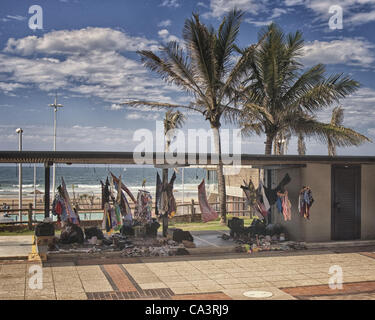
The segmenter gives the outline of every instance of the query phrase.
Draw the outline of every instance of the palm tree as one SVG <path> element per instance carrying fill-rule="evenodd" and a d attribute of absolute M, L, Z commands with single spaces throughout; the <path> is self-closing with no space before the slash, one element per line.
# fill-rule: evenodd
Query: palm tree
<path fill-rule="evenodd" d="M 166 137 L 166 142 L 165 151 L 169 153 L 169 148 L 172 141 L 171 130 L 181 128 L 184 123 L 186 119 L 185 115 L 184 115 L 179 111 L 174 112 L 170 110 L 166 112 L 165 117 L 163 121 L 164 125 L 164 133 Z M 167 184 L 168 182 L 168 168 L 164 168 L 163 171 L 163 182 L 162 180 L 163 185 Z"/>
<path fill-rule="evenodd" d="M 166 138 L 165 152 L 169 152 L 169 148 L 171 143 L 173 139 L 173 130 L 181 128 L 186 118 L 180 111 L 176 111 L 168 110 L 166 113 L 163 121 L 164 125 L 164 134 Z M 166 190 L 169 181 L 168 172 L 168 168 L 164 168 L 163 171 L 162 180 L 163 190 Z M 164 212 L 162 216 L 163 230 L 163 236 L 167 236 L 168 222 L 168 213 Z"/>
<path fill-rule="evenodd" d="M 245 80 L 241 98 L 244 106 L 244 110 L 248 117 L 243 117 L 241 123 L 245 135 L 255 132 L 258 134 L 265 133 L 266 137 L 265 148 L 265 154 L 271 155 L 274 141 L 279 134 L 289 131 L 293 134 L 303 133 L 322 135 L 322 130 L 331 130 L 337 137 L 346 138 L 345 132 L 326 126 L 319 126 L 313 116 L 316 111 L 324 109 L 336 101 L 347 96 L 359 88 L 359 83 L 339 73 L 325 78 L 325 68 L 322 64 L 318 64 L 303 72 L 303 66 L 298 59 L 302 56 L 304 43 L 301 32 L 285 35 L 281 29 L 275 24 L 271 24 L 259 33 L 259 37 L 265 39 L 253 53 L 252 58 L 247 60 L 249 77 Z M 265 109 L 255 109 L 256 106 Z"/>
<path fill-rule="evenodd" d="M 341 147 L 358 146 L 366 142 L 372 142 L 369 138 L 349 128 L 343 127 L 344 115 L 344 111 L 342 107 L 338 106 L 333 109 L 330 123 L 322 123 L 318 121 L 313 117 L 305 115 L 305 121 L 313 123 L 309 126 L 316 128 L 313 130 L 315 131 L 307 132 L 307 134 L 316 138 L 322 142 L 328 145 L 328 154 L 331 156 L 336 156 L 336 148 Z M 304 140 L 305 134 L 301 130 L 299 133 L 299 142 L 298 151 L 300 155 L 305 154 L 306 148 L 300 150 L 300 144 L 305 144 Z"/>
<path fill-rule="evenodd" d="M 251 46 L 245 50 L 239 60 L 233 59 L 236 39 L 238 35 L 243 13 L 237 10 L 232 10 L 223 20 L 217 32 L 213 27 L 208 27 L 201 22 L 198 14 L 193 14 L 192 18 L 186 20 L 183 31 L 184 48 L 174 40 L 162 46 L 160 56 L 150 51 L 139 51 L 144 66 L 157 73 L 166 82 L 175 85 L 192 97 L 192 102 L 188 105 L 143 101 L 130 101 L 122 104 L 134 106 L 148 106 L 154 108 L 181 108 L 195 111 L 201 114 L 210 124 L 214 137 L 215 153 L 220 156 L 217 168 L 218 185 L 221 217 L 222 224 L 226 222 L 226 197 L 225 178 L 223 172 L 223 163 L 221 157 L 221 149 L 220 130 L 223 119 L 231 121 L 240 113 L 235 104 L 236 97 L 235 90 L 240 82 L 248 60 L 256 46 Z"/>

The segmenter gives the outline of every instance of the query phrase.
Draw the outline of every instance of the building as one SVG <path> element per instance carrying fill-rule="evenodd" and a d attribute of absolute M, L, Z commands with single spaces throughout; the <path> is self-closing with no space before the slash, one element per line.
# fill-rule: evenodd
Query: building
<path fill-rule="evenodd" d="M 236 177 L 228 178 L 228 196 L 230 197 L 232 184 L 237 189 L 242 182 L 242 178 L 251 176 L 256 168 L 264 170 L 262 175 L 258 174 L 258 178 L 264 179 L 267 186 L 276 186 L 287 172 L 292 179 L 287 188 L 292 205 L 292 220 L 285 222 L 280 214 L 273 210 L 271 221 L 281 223 L 286 229 L 290 239 L 302 241 L 312 241 L 353 240 L 360 239 L 364 240 L 375 239 L 375 157 L 367 156 L 299 156 L 287 155 L 275 156 L 242 154 L 241 159 L 241 169 Z M 135 164 L 133 153 L 129 152 L 74 152 L 0 151 L 0 163 L 45 163 L 45 192 L 47 201 L 45 203 L 45 216 L 49 215 L 50 168 L 53 163 L 80 164 Z M 311 217 L 309 221 L 298 215 L 298 203 L 299 191 L 304 186 L 309 186 L 312 190 L 315 201 L 311 210 Z M 207 154 L 207 163 L 200 164 L 198 154 L 194 165 L 214 165 L 211 160 L 211 156 Z M 153 153 L 152 158 L 155 165 L 160 158 L 159 154 Z M 185 154 L 185 166 L 189 166 L 190 156 Z"/>

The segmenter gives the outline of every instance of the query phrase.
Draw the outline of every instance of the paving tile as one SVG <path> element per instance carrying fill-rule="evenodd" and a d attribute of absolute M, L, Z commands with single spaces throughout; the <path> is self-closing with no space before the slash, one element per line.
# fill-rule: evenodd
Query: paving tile
<path fill-rule="evenodd" d="M 191 282 L 187 281 L 174 282 L 170 282 L 164 281 L 164 283 L 168 286 L 172 288 L 172 287 L 176 288 L 177 287 L 184 287 L 193 286 L 193 284 Z"/>
<path fill-rule="evenodd" d="M 27 296 L 26 295 L 25 300 L 56 300 L 56 296 L 54 295 L 39 295 L 37 296 Z"/>
<path fill-rule="evenodd" d="M 156 282 L 152 283 L 145 283 L 141 284 L 141 282 L 139 285 L 141 288 L 145 290 L 146 289 L 155 289 L 164 288 L 168 288 L 168 287 L 165 283 L 161 282 Z"/>
<path fill-rule="evenodd" d="M 177 295 L 171 298 L 174 300 L 232 300 L 230 297 L 223 293 L 211 293 L 207 294 L 202 294 L 182 295 Z"/>
<path fill-rule="evenodd" d="M 83 292 L 81 293 L 57 293 L 56 296 L 57 300 L 87 300 L 87 295 Z"/>
<path fill-rule="evenodd" d="M 171 289 L 174 293 L 175 294 L 182 294 L 197 293 L 199 292 L 198 289 L 192 286 L 188 286 L 190 287 L 172 287 Z"/>
<path fill-rule="evenodd" d="M 87 292 L 106 292 L 113 291 L 113 289 L 109 282 L 107 280 L 103 281 L 105 280 L 95 281 L 96 280 L 92 281 L 82 281 L 83 287 L 86 293 Z"/>
<path fill-rule="evenodd" d="M 237 279 L 231 278 L 228 278 L 224 279 L 216 279 L 215 282 L 221 285 L 232 284 L 241 284 L 242 282 L 242 281 Z"/>

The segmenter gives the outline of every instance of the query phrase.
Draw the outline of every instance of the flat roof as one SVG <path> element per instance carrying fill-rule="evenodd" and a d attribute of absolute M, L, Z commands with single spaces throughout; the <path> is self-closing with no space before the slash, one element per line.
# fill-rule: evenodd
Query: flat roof
<path fill-rule="evenodd" d="M 126 165 L 139 164 L 134 159 L 133 152 L 109 152 L 87 151 L 0 151 L 0 163 L 41 163 L 80 164 L 122 164 Z M 303 156 L 295 155 L 284 155 L 280 156 L 241 154 L 241 165 L 255 165 L 259 166 L 280 165 L 301 165 L 311 163 L 342 164 L 375 164 L 375 156 L 337 156 L 307 155 Z M 215 155 L 201 155 L 201 158 L 208 159 L 206 163 L 199 160 L 199 154 L 185 154 L 185 163 L 180 166 L 197 165 L 215 165 Z M 160 162 L 156 163 L 156 159 L 163 159 L 163 153 L 152 153 L 153 163 L 145 163 L 148 164 L 160 165 Z M 189 159 L 197 159 L 195 164 L 189 162 Z"/>

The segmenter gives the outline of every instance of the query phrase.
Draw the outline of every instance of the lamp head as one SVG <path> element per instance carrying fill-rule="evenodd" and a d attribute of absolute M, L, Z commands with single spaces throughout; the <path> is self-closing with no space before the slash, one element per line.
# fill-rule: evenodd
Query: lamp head
<path fill-rule="evenodd" d="M 23 129 L 21 128 L 17 128 L 16 131 L 17 134 L 22 133 L 23 133 Z"/>

